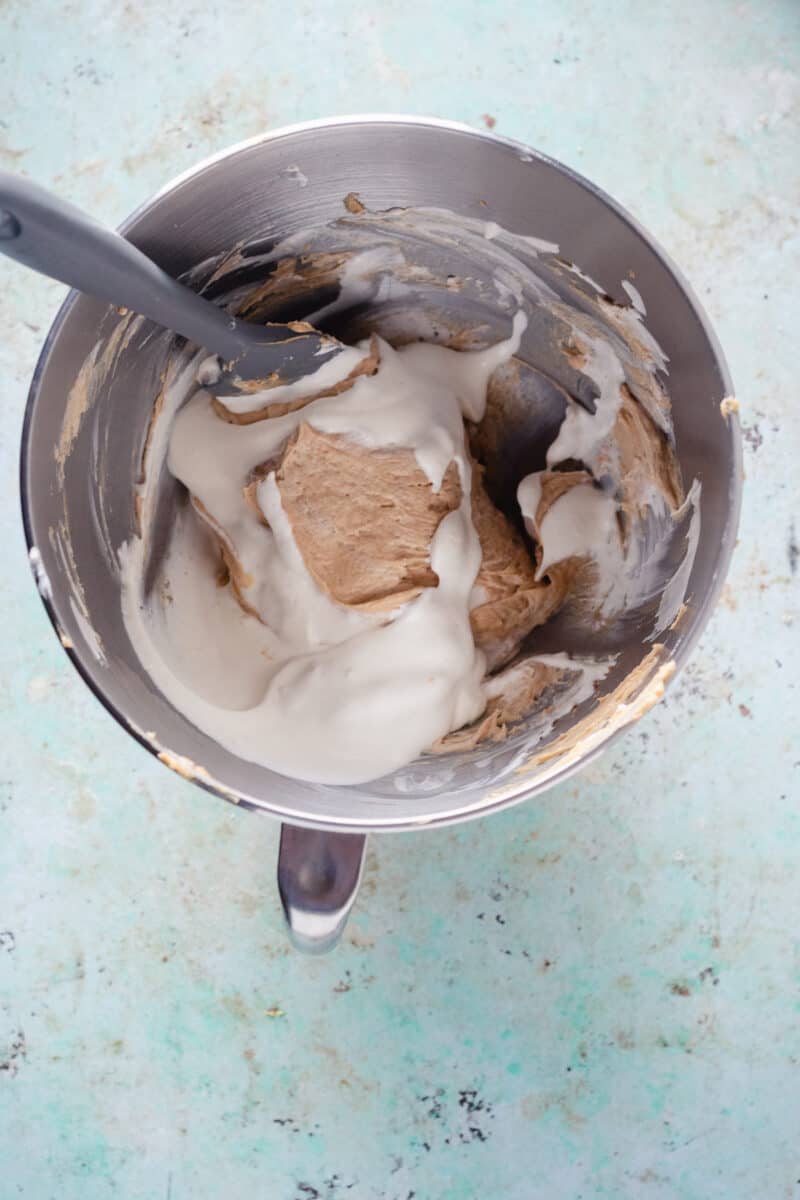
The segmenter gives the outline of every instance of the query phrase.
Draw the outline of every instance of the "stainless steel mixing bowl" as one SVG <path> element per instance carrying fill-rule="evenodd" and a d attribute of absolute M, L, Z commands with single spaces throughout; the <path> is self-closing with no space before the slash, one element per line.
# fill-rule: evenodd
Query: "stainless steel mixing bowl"
<path fill-rule="evenodd" d="M 296 944 L 315 950 L 334 943 L 357 889 L 366 832 L 421 828 L 483 815 L 547 788 L 592 758 L 625 723 L 611 720 L 583 751 L 545 762 L 526 752 L 524 728 L 510 743 L 463 755 L 428 759 L 386 780 L 356 788 L 327 787 L 286 779 L 234 756 L 192 726 L 154 688 L 129 643 L 120 610 L 118 577 L 113 552 L 137 528 L 133 492 L 165 350 L 149 326 L 140 326 L 127 340 L 119 336 L 121 316 L 100 303 L 72 293 L 51 328 L 31 385 L 22 444 L 22 500 L 25 528 L 40 592 L 61 642 L 87 684 L 130 733 L 174 768 L 226 799 L 276 816 L 284 822 L 278 875 L 284 905 Z M 732 391 L 726 366 L 709 324 L 687 285 L 657 245 L 619 205 L 575 173 L 519 144 L 452 123 L 404 117 L 361 117 L 318 122 L 277 131 L 228 150 L 178 178 L 135 213 L 122 227 L 127 236 L 176 277 L 244 243 L 250 257 L 288 235 L 341 218 L 344 197 L 355 192 L 371 211 L 408 206 L 440 207 L 553 242 L 620 303 L 627 303 L 620 280 L 632 277 L 647 302 L 647 326 L 666 352 L 678 456 L 685 479 L 702 482 L 700 540 L 689 583 L 685 616 L 664 636 L 664 654 L 643 672 L 628 715 L 644 711 L 668 663 L 684 663 L 718 596 L 735 538 L 741 481 L 740 441 L 737 419 L 722 415 L 719 403 Z M 115 342 L 114 370 L 100 384 L 66 398 L 86 359 Z M 634 628 L 621 654 L 626 669 L 644 661 L 651 648 Z"/>

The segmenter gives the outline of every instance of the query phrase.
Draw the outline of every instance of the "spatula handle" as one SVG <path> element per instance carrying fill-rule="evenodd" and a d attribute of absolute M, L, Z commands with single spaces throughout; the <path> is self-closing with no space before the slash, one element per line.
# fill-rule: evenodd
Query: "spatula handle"
<path fill-rule="evenodd" d="M 0 252 L 32 269 L 114 305 L 130 309 L 183 336 L 227 360 L 236 358 L 242 353 L 242 341 L 234 334 L 238 323 L 224 311 L 174 280 L 123 236 L 105 228 L 78 209 L 26 179 L 0 171 Z"/>

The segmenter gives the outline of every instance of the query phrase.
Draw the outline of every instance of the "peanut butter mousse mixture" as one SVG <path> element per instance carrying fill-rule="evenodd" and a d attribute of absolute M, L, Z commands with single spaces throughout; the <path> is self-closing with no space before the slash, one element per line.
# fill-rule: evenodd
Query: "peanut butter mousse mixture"
<path fill-rule="evenodd" d="M 215 397 L 213 363 L 198 356 L 167 380 L 156 429 L 170 473 L 185 486 L 189 501 L 178 513 L 156 589 L 144 595 L 149 499 L 143 496 L 144 535 L 123 546 L 123 609 L 131 641 L 156 684 L 198 727 L 236 754 L 289 776 L 332 785 L 368 782 L 407 764 L 426 751 L 466 750 L 487 739 L 500 739 L 543 698 L 559 696 L 553 720 L 587 697 L 611 664 L 518 653 L 529 634 L 576 596 L 599 620 L 612 617 L 653 586 L 626 528 L 643 506 L 677 517 L 685 502 L 671 446 L 626 387 L 621 365 L 602 340 L 583 339 L 583 370 L 599 389 L 593 415 L 571 402 L 543 470 L 520 480 L 518 500 L 527 538 L 493 502 L 467 436 L 484 420 L 489 376 L 516 353 L 527 320 L 519 311 L 508 339 L 484 350 L 461 352 L 421 341 L 395 349 L 377 335 L 336 355 L 303 381 L 230 397 Z"/>

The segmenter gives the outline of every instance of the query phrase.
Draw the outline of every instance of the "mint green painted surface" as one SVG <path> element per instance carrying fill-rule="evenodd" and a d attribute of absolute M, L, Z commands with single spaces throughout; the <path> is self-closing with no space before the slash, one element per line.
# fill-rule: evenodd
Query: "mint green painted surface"
<path fill-rule="evenodd" d="M 800 172 L 800 9 L 795 1 L 676 0 L 671 3 L 406 3 L 395 5 L 152 2 L 6 3 L 0 5 L 0 166 L 26 172 L 115 223 L 169 178 L 213 150 L 289 121 L 362 110 L 410 111 L 459 119 L 525 140 L 581 170 L 625 203 L 675 256 L 707 306 L 728 355 L 742 405 L 747 476 L 740 545 L 725 596 L 691 664 L 659 707 L 587 772 L 529 804 L 467 827 L 373 841 L 364 886 L 343 946 L 326 959 L 305 960 L 287 948 L 273 885 L 277 827 L 183 784 L 129 741 L 81 685 L 51 634 L 27 570 L 17 508 L 16 457 L 27 380 L 63 289 L 0 262 L 0 536 L 3 540 L 0 744 L 0 1197 L 4 1200 L 471 1200 L 788 1200 L 800 1196 L 800 662 L 797 342 Z"/>

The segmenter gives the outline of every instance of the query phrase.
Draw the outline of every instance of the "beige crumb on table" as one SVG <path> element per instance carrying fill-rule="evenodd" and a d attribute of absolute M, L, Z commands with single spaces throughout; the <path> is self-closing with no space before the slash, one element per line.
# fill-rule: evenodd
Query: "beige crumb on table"
<path fill-rule="evenodd" d="M 361 215 L 365 210 L 365 206 L 361 200 L 359 194 L 351 191 L 344 198 L 343 202 L 346 209 L 353 215 Z"/>
<path fill-rule="evenodd" d="M 720 414 L 727 419 L 731 414 L 740 412 L 740 405 L 738 399 L 733 396 L 725 396 L 720 403 Z"/>

